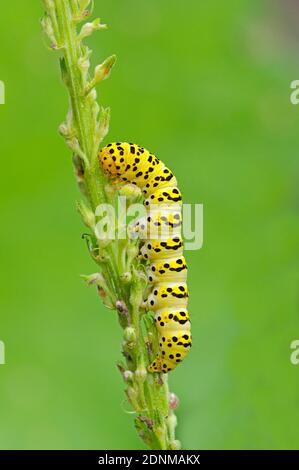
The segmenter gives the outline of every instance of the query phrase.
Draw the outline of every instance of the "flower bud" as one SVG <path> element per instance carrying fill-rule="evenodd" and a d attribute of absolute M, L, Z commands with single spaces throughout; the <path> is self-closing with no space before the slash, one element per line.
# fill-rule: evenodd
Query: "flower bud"
<path fill-rule="evenodd" d="M 123 377 L 126 382 L 129 382 L 133 380 L 133 372 L 129 370 L 125 370 L 123 373 Z"/>
<path fill-rule="evenodd" d="M 85 38 L 91 35 L 94 31 L 104 29 L 108 28 L 107 27 L 106 25 L 100 23 L 100 18 L 96 19 L 92 22 L 87 22 L 89 23 L 84 24 L 80 32 L 78 37 L 79 41 L 81 41 Z"/>
<path fill-rule="evenodd" d="M 97 136 L 100 142 L 104 139 L 107 134 L 109 130 L 110 116 L 110 108 L 101 108 L 100 111 L 100 119 L 99 123 L 97 127 Z"/>
<path fill-rule="evenodd" d="M 124 331 L 124 338 L 127 342 L 131 343 L 136 341 L 136 333 L 135 328 L 131 327 L 127 327 Z"/>
<path fill-rule="evenodd" d="M 80 214 L 85 225 L 89 228 L 93 230 L 95 226 L 95 216 L 92 210 L 81 201 L 80 201 L 78 202 L 77 203 L 77 209 Z"/>
<path fill-rule="evenodd" d="M 44 2 L 45 8 L 49 11 L 53 10 L 55 7 L 54 0 L 43 0 Z"/>
<path fill-rule="evenodd" d="M 181 450 L 181 442 L 178 440 L 173 440 L 171 443 L 171 449 L 174 450 Z"/>
<path fill-rule="evenodd" d="M 80 153 L 80 147 L 78 139 L 75 137 L 69 137 L 71 138 L 67 138 L 66 142 L 69 148 L 75 153 Z"/>
<path fill-rule="evenodd" d="M 114 197 L 116 189 L 115 186 L 111 185 L 112 184 L 109 184 L 105 185 L 105 192 L 108 198 L 110 199 Z"/>
<path fill-rule="evenodd" d="M 142 196 L 142 192 L 140 188 L 139 189 L 136 185 L 130 184 L 125 184 L 120 188 L 119 192 L 121 196 L 125 196 L 129 201 L 135 200 Z"/>
<path fill-rule="evenodd" d="M 179 406 L 179 399 L 175 394 L 171 392 L 169 395 L 169 405 L 170 409 L 174 410 L 175 409 Z"/>
<path fill-rule="evenodd" d="M 147 376 L 147 371 L 143 364 L 136 369 L 135 374 L 136 380 L 142 383 L 144 382 Z"/>
<path fill-rule="evenodd" d="M 86 276 L 82 276 L 86 281 L 89 285 L 94 285 L 101 286 L 105 282 L 102 274 L 100 273 L 93 273 L 93 274 Z"/>
<path fill-rule="evenodd" d="M 113 55 L 108 58 L 101 64 L 95 67 L 95 75 L 94 79 L 96 83 L 97 83 L 108 78 L 110 74 L 112 69 L 116 62 L 116 57 L 117 56 Z"/>
<path fill-rule="evenodd" d="M 127 247 L 127 254 L 130 259 L 132 259 L 136 258 L 139 252 L 139 250 L 138 246 L 131 244 Z"/>
<path fill-rule="evenodd" d="M 66 124 L 67 123 L 63 123 L 59 126 L 58 130 L 61 136 L 65 137 L 69 137 L 69 130 Z"/>
<path fill-rule="evenodd" d="M 49 16 L 47 15 L 45 15 L 41 20 L 41 25 L 44 32 L 48 37 L 54 46 L 57 43 L 53 27 L 52 22 Z"/>
<path fill-rule="evenodd" d="M 97 93 L 95 88 L 93 88 L 90 93 L 89 92 L 88 98 L 90 101 L 91 102 L 95 101 L 97 98 Z"/>
<path fill-rule="evenodd" d="M 81 72 L 84 79 L 88 78 L 87 77 L 90 66 L 90 61 L 88 58 L 84 57 L 80 57 L 78 60 L 78 66 Z"/>
<path fill-rule="evenodd" d="M 125 283 L 127 284 L 131 282 L 132 278 L 132 274 L 130 272 L 126 272 L 121 275 L 121 280 Z"/>
<path fill-rule="evenodd" d="M 175 429 L 177 425 L 177 418 L 175 414 L 173 413 L 171 413 L 168 417 L 167 419 L 168 423 L 169 429 L 174 430 L 175 430 Z"/>
<path fill-rule="evenodd" d="M 95 30 L 96 29 L 93 23 L 89 22 L 85 24 L 84 24 L 80 32 L 78 39 L 81 40 L 85 38 L 86 37 L 90 36 Z"/>
<path fill-rule="evenodd" d="M 126 391 L 127 396 L 129 401 L 135 409 L 135 410 L 139 410 L 140 406 L 139 408 L 138 399 L 138 395 L 136 391 L 133 387 L 129 386 L 127 390 Z"/>

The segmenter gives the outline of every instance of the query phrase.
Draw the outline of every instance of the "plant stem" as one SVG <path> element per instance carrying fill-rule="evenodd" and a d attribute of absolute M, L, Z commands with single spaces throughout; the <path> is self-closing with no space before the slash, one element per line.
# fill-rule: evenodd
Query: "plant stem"
<path fill-rule="evenodd" d="M 97 75 L 91 79 L 89 74 L 90 64 L 89 59 L 91 50 L 81 41 L 95 30 L 104 28 L 97 19 L 92 23 L 86 23 L 78 35 L 77 26 L 80 21 L 84 21 L 87 11 L 80 8 L 83 3 L 87 7 L 90 2 L 74 0 L 43 0 L 46 12 L 43 22 L 43 29 L 50 39 L 52 48 L 62 51 L 61 66 L 62 76 L 69 92 L 71 108 L 66 123 L 61 125 L 60 130 L 73 153 L 75 168 L 81 186 L 88 202 L 89 208 L 82 202 L 78 207 L 84 222 L 90 230 L 90 252 L 102 273 L 87 277 L 89 283 L 96 284 L 106 304 L 118 311 L 119 321 L 124 331 L 123 354 L 126 362 L 117 364 L 127 385 L 126 394 L 136 413 L 135 424 L 139 434 L 150 449 L 179 449 L 179 443 L 175 438 L 176 420 L 170 407 L 167 375 L 147 373 L 147 364 L 152 360 L 157 342 L 157 333 L 153 319 L 149 314 L 144 315 L 142 309 L 143 295 L 146 284 L 143 272 L 144 268 L 138 258 L 138 245 L 134 242 L 125 243 L 121 240 L 104 241 L 97 238 L 95 228 L 98 218 L 96 211 L 101 204 L 110 202 L 105 190 L 107 181 L 99 164 L 97 156 L 100 144 L 108 132 L 109 110 L 101 108 L 97 103 L 97 95 L 94 87 L 98 80 Z M 112 55 L 104 64 L 109 73 L 115 61 Z"/>

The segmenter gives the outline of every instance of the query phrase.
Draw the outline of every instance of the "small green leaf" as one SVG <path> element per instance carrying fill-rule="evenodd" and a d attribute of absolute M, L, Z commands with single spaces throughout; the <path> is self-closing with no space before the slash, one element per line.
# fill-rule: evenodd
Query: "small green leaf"
<path fill-rule="evenodd" d="M 66 62 L 64 57 L 61 57 L 60 60 L 60 67 L 62 79 L 65 85 L 68 86 L 69 86 L 70 83 L 69 78 Z"/>

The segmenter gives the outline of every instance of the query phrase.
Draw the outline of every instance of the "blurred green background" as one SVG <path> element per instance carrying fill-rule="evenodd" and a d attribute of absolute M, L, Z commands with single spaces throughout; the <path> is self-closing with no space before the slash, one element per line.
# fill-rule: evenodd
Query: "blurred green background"
<path fill-rule="evenodd" d="M 186 202 L 204 203 L 204 247 L 200 251 L 188 253 L 194 345 L 186 362 L 170 375 L 171 388 L 180 396 L 178 437 L 188 449 L 277 448 L 299 448 L 299 367 L 290 364 L 290 342 L 299 338 L 298 294 L 299 176 L 298 154 L 299 136 L 299 108 L 290 104 L 290 82 L 299 78 L 298 28 L 299 10 L 292 1 L 245 0 L 241 1 L 167 0 L 96 0 L 96 12 L 110 27 L 108 32 L 96 34 L 90 41 L 97 64 L 112 52 L 118 54 L 118 63 L 111 77 L 101 88 L 101 102 L 112 107 L 110 139 L 135 141 L 155 151 L 176 173 Z M 138 449 L 143 447 L 135 432 L 123 392 L 124 386 L 115 365 L 120 356 L 121 331 L 114 313 L 104 309 L 94 290 L 88 290 L 78 275 L 95 271 L 81 236 L 84 230 L 75 209 L 75 200 L 79 197 L 72 171 L 70 154 L 56 131 L 68 108 L 66 93 L 59 76 L 58 55 L 48 52 L 43 44 L 39 23 L 42 12 L 41 3 L 12 0 L 1 4 L 0 53 L 0 79 L 6 83 L 6 105 L 0 106 L 1 152 L 1 215 L 0 340 L 5 341 L 7 365 L 0 367 L 0 449 L 52 449 Z"/>

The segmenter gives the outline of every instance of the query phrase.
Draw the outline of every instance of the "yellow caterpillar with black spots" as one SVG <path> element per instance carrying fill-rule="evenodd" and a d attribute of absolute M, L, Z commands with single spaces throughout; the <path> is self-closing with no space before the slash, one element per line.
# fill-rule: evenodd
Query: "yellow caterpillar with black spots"
<path fill-rule="evenodd" d="M 156 156 L 138 145 L 123 142 L 109 144 L 100 151 L 99 158 L 104 171 L 113 179 L 121 182 L 134 184 L 142 190 L 144 197 L 144 205 L 147 211 L 146 239 L 140 251 L 141 256 L 148 261 L 147 272 L 148 281 L 151 285 L 151 292 L 146 301 L 147 308 L 155 313 L 155 320 L 159 336 L 159 342 L 160 348 L 156 358 L 148 368 L 150 372 L 161 372 L 166 373 L 172 370 L 184 359 L 191 347 L 190 321 L 187 306 L 188 301 L 187 274 L 187 267 L 183 252 L 183 243 L 181 233 L 182 218 L 181 213 L 182 199 L 175 176 Z M 154 232 L 154 238 L 150 235 Z"/>

